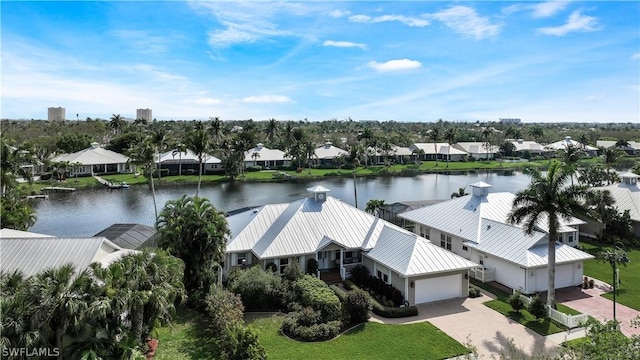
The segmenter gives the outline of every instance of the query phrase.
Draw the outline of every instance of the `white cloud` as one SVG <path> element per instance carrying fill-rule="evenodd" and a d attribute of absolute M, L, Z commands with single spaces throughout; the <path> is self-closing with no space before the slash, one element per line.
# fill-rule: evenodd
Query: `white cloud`
<path fill-rule="evenodd" d="M 324 41 L 323 46 L 328 47 L 342 47 L 349 48 L 356 47 L 366 51 L 368 45 L 364 44 L 351 42 L 343 41 L 336 41 L 326 40 L 328 41 Z"/>
<path fill-rule="evenodd" d="M 597 18 L 586 15 L 581 14 L 579 10 L 572 13 L 569 17 L 567 23 L 561 26 L 555 27 L 547 27 L 538 29 L 538 32 L 543 34 L 555 36 L 564 36 L 569 33 L 574 32 L 589 32 L 599 30 Z"/>
<path fill-rule="evenodd" d="M 400 71 L 414 69 L 419 68 L 423 65 L 418 61 L 406 59 L 400 59 L 398 60 L 391 60 L 383 63 L 379 63 L 375 61 L 370 61 L 367 66 L 378 71 L 383 72 Z"/>
<path fill-rule="evenodd" d="M 249 96 L 242 99 L 241 102 L 246 103 L 284 103 L 291 102 L 291 99 L 289 97 L 281 95 L 262 95 L 258 96 Z"/>
<path fill-rule="evenodd" d="M 337 9 L 330 12 L 329 15 L 334 18 L 339 18 L 347 16 L 351 14 L 351 12 L 347 10 L 348 11 L 339 10 L 341 9 Z"/>
<path fill-rule="evenodd" d="M 640 60 L 640 53 L 636 53 L 632 55 L 632 60 Z"/>
<path fill-rule="evenodd" d="M 555 15 L 563 10 L 569 5 L 569 1 L 549 1 L 545 2 L 531 4 L 519 4 L 511 5 L 503 9 L 502 12 L 507 15 L 517 12 L 524 11 L 530 11 L 532 17 L 537 18 L 546 18 L 551 17 Z"/>
<path fill-rule="evenodd" d="M 375 17 L 371 17 L 367 15 L 353 15 L 349 17 L 349 22 L 362 23 L 374 23 L 391 22 L 396 21 L 404 24 L 411 27 L 424 27 L 429 25 L 430 23 L 428 20 L 419 18 L 403 16 L 404 15 L 384 15 Z"/>
<path fill-rule="evenodd" d="M 488 18 L 479 16 L 475 9 L 465 6 L 454 6 L 445 10 L 430 14 L 429 17 L 442 22 L 448 27 L 452 29 L 456 32 L 466 37 L 472 37 L 476 39 L 481 39 L 493 37 L 499 33 L 501 25 L 491 24 Z"/>
<path fill-rule="evenodd" d="M 197 97 L 192 100 L 193 103 L 201 105 L 218 105 L 222 103 L 222 100 L 216 98 L 206 97 Z"/>
<path fill-rule="evenodd" d="M 165 53 L 168 49 L 169 44 L 171 40 L 171 36 L 160 36 L 152 35 L 146 31 L 136 30 L 116 30 L 109 32 L 113 35 L 124 41 L 125 44 L 134 52 L 145 54 L 160 54 Z"/>

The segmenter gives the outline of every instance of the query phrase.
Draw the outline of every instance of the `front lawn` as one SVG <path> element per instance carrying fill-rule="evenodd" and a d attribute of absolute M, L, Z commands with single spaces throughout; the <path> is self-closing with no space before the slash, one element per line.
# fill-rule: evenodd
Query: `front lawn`
<path fill-rule="evenodd" d="M 630 262 L 625 265 L 619 265 L 620 285 L 616 298 L 617 302 L 640 311 L 640 250 L 636 248 L 625 248 L 626 252 Z M 609 284 L 613 283 L 613 270 L 610 264 L 599 259 L 598 257 L 601 252 L 607 249 L 607 245 L 601 245 L 594 243 L 581 240 L 581 246 L 583 250 L 595 256 L 597 259 L 588 260 L 584 262 L 584 272 L 585 276 L 592 277 L 603 281 Z M 608 293 L 602 296 L 612 300 L 614 294 Z"/>
<path fill-rule="evenodd" d="M 281 334 L 279 330 L 282 322 L 282 315 L 269 316 L 249 314 L 246 320 L 247 324 L 258 330 L 260 342 L 264 347 L 270 359 L 292 359 L 297 358 L 334 360 L 346 358 L 361 359 L 393 359 L 397 358 L 414 359 L 444 359 L 468 353 L 466 348 L 434 326 L 427 322 L 405 325 L 391 325 L 375 323 L 368 323 L 362 324 L 335 339 L 325 342 L 305 343 L 291 340 Z"/>
<path fill-rule="evenodd" d="M 158 332 L 159 345 L 156 354 L 155 359 L 159 360 L 206 359 L 218 359 L 216 346 L 213 338 L 207 335 L 206 328 L 206 323 L 200 314 L 181 305 L 177 310 L 171 327 L 161 327 Z"/>

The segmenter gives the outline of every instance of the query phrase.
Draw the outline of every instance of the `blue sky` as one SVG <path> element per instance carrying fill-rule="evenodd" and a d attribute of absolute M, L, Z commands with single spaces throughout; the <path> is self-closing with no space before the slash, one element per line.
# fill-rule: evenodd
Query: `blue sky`
<path fill-rule="evenodd" d="M 335 119 L 417 121 L 492 121 L 505 117 L 517 117 L 526 122 L 639 122 L 640 113 L 640 3 L 635 1 L 508 2 L 504 1 L 453 2 L 435 1 L 375 2 L 362 1 L 250 2 L 123 2 L 1 2 L 2 96 L 1 118 L 46 118 L 48 106 L 65 106 L 68 119 L 92 117 L 109 118 L 112 113 L 134 118 L 136 108 L 151 108 L 156 119 L 239 119 L 318 120 Z"/>

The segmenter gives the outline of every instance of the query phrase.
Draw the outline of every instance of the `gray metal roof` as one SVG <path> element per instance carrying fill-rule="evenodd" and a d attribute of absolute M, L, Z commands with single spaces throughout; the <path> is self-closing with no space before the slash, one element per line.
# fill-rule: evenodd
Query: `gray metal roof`
<path fill-rule="evenodd" d="M 146 225 L 138 224 L 114 224 L 93 236 L 98 237 L 105 237 L 120 247 L 127 249 L 137 249 L 147 247 L 155 247 L 157 236 L 155 228 Z"/>
<path fill-rule="evenodd" d="M 57 267 L 70 263 L 78 270 L 86 269 L 93 261 L 101 246 L 106 239 L 104 237 L 76 238 L 41 237 L 43 238 L 0 238 L 0 269 L 5 272 L 22 271 L 25 276 L 30 276 L 48 268 Z"/>
<path fill-rule="evenodd" d="M 0 238 L 17 238 L 40 237 L 51 237 L 50 235 L 46 235 L 32 232 L 23 231 L 12 229 L 6 228 L 2 228 L 4 229 L 0 229 Z"/>
<path fill-rule="evenodd" d="M 640 184 L 617 183 L 612 185 L 602 187 L 594 188 L 594 190 L 608 190 L 615 201 L 615 205 L 620 211 L 629 210 L 630 218 L 634 221 L 640 221 Z"/>
<path fill-rule="evenodd" d="M 92 143 L 90 147 L 74 153 L 68 154 L 63 154 L 53 158 L 51 161 L 58 162 L 67 161 L 71 163 L 78 162 L 84 165 L 118 164 L 128 163 L 129 159 L 127 156 L 102 148 L 96 143 Z"/>

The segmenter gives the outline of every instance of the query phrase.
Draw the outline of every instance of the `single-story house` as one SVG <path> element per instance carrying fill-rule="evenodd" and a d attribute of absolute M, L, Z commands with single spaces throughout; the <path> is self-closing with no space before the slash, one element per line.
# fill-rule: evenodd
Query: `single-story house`
<path fill-rule="evenodd" d="M 90 147 L 71 154 L 62 154 L 51 159 L 52 162 L 67 162 L 72 165 L 77 163 L 80 165 L 73 168 L 73 173 L 80 175 L 92 175 L 98 173 L 124 173 L 131 172 L 132 168 L 129 162 L 129 157 L 103 148 L 98 143 L 93 142 Z"/>
<path fill-rule="evenodd" d="M 122 248 L 136 250 L 146 248 L 152 248 L 157 247 L 157 241 L 158 235 L 156 229 L 153 227 L 141 224 L 129 223 L 122 223 L 118 224 L 114 224 L 94 235 L 94 237 L 104 237 Z"/>
<path fill-rule="evenodd" d="M 398 217 L 399 214 L 437 203 L 445 200 L 420 200 L 418 201 L 402 201 L 383 205 L 377 209 L 377 216 L 387 221 L 404 228 L 412 231 L 414 227 L 414 224 L 404 219 Z"/>
<path fill-rule="evenodd" d="M 470 184 L 472 194 L 442 202 L 403 213 L 398 216 L 415 223 L 414 232 L 423 235 L 441 247 L 481 265 L 469 272 L 472 276 L 483 281 L 495 281 L 526 294 L 530 294 L 547 290 L 547 271 L 548 225 L 544 219 L 530 236 L 526 234 L 522 225 L 507 224 L 507 220 L 515 195 L 507 192 L 489 193 L 491 185 L 481 182 Z M 578 244 L 578 227 L 585 222 L 576 218 L 567 220 L 560 219 L 559 238 L 556 244 L 556 288 L 562 288 L 581 284 L 583 280 L 583 261 L 594 257 L 575 248 Z"/>
<path fill-rule="evenodd" d="M 374 163 L 379 164 L 384 164 L 387 156 L 392 163 L 401 164 L 408 162 L 411 162 L 412 152 L 408 147 L 403 147 L 392 145 L 390 151 L 386 154 L 378 148 L 374 149 L 370 148 L 371 151 L 375 153 L 375 158 Z"/>
<path fill-rule="evenodd" d="M 633 156 L 640 155 L 640 142 L 632 141 L 627 141 L 627 146 L 620 147 L 620 149 L 624 151 L 629 155 Z M 598 147 L 602 147 L 606 148 L 615 147 L 617 141 L 598 140 L 597 143 L 596 143 Z"/>
<path fill-rule="evenodd" d="M 547 148 L 553 151 L 565 150 L 569 146 L 577 147 L 578 148 L 583 149 L 586 154 L 590 157 L 597 156 L 598 152 L 598 148 L 592 146 L 586 145 L 574 140 L 569 136 L 565 136 L 565 138 L 559 141 L 546 145 L 546 149 Z"/>
<path fill-rule="evenodd" d="M 315 161 L 320 165 L 336 165 L 335 158 L 341 156 L 347 156 L 350 154 L 344 150 L 334 146 L 331 142 L 327 141 L 324 145 L 319 147 L 315 149 Z"/>
<path fill-rule="evenodd" d="M 245 152 L 244 157 L 244 161 L 245 167 L 254 166 L 260 166 L 264 168 L 276 168 L 286 166 L 290 166 L 291 162 L 291 159 L 286 158 L 284 151 L 277 149 L 271 149 L 264 147 L 263 143 L 258 143 L 256 147 Z"/>
<path fill-rule="evenodd" d="M 534 141 L 526 141 L 522 139 L 518 139 L 515 141 L 510 142 L 514 145 L 514 152 L 517 156 L 521 156 L 524 151 L 528 151 L 531 155 L 540 155 L 545 153 L 551 151 L 544 146 Z"/>
<path fill-rule="evenodd" d="M 500 152 L 499 146 L 491 145 L 484 142 L 459 142 L 453 145 L 454 147 L 467 153 L 470 158 L 479 159 L 491 159 L 495 158 L 496 154 Z"/>
<path fill-rule="evenodd" d="M 200 164 L 199 159 L 197 154 L 190 150 L 182 151 L 174 149 L 156 156 L 156 165 L 162 169 L 168 169 L 170 175 L 187 174 L 198 174 Z M 203 173 L 206 174 L 215 173 L 223 171 L 222 161 L 218 158 L 209 154 L 204 154 L 203 161 Z"/>
<path fill-rule="evenodd" d="M 615 184 L 593 188 L 593 190 L 607 190 L 615 201 L 614 205 L 620 213 L 629 210 L 629 214 L 631 219 L 634 235 L 640 239 L 640 175 L 631 173 L 620 174 L 620 182 Z M 591 237 L 596 237 L 598 233 L 602 232 L 602 224 L 598 222 L 588 221 L 588 225 L 583 226 L 581 229 L 584 235 Z"/>
<path fill-rule="evenodd" d="M 11 229 L 1 229 L 0 234 L 0 261 L 0 271 L 11 273 L 15 271 L 21 271 L 26 277 L 34 275 L 46 269 L 62 266 L 71 263 L 77 271 L 82 271 L 88 268 L 91 263 L 98 262 L 106 266 L 126 255 L 138 252 L 134 250 L 124 249 L 103 237 L 74 238 L 60 237 L 16 231 Z"/>
<path fill-rule="evenodd" d="M 429 161 L 430 160 L 437 160 L 446 161 L 448 157 L 449 161 L 461 161 L 468 157 L 468 153 L 467 152 L 447 143 L 424 143 L 415 143 L 408 148 L 413 155 L 421 151 L 421 160 Z"/>
<path fill-rule="evenodd" d="M 415 234 L 327 195 L 330 190 L 321 186 L 308 188 L 309 196 L 290 203 L 265 205 L 234 214 L 227 218 L 231 233 L 227 243 L 224 270 L 226 274 L 235 266 L 256 265 L 266 268 L 274 265 L 282 272 L 287 265 L 296 262 L 305 272 L 309 259 L 316 259 L 320 272 L 337 272 L 343 280 L 348 278 L 352 267 L 361 264 L 367 267 L 372 275 L 376 276 L 400 290 L 408 303 L 413 304 L 468 296 L 468 270 L 478 265 L 437 246 Z"/>

